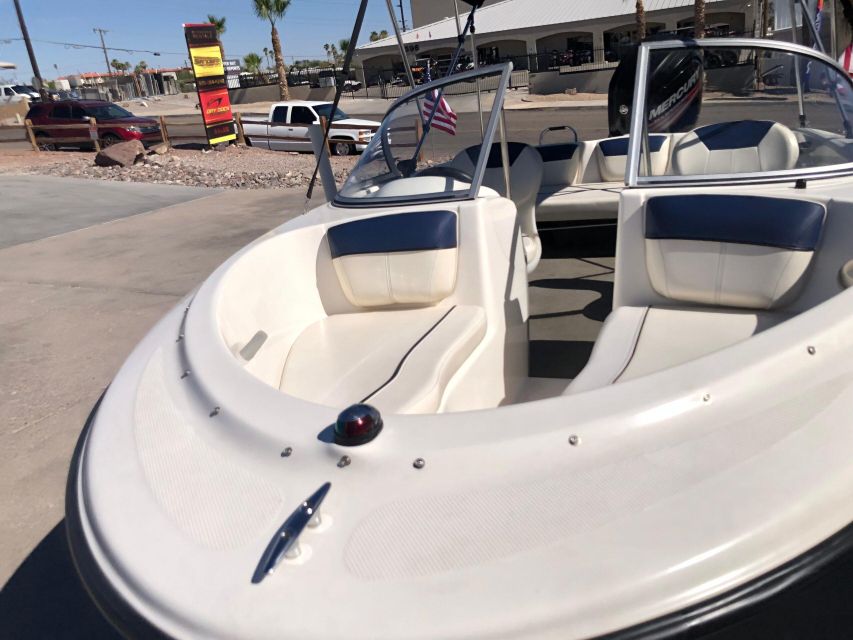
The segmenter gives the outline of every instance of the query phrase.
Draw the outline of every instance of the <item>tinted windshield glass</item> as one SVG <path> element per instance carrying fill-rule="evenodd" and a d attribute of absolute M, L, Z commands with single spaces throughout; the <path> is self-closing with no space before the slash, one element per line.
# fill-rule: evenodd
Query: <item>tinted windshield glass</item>
<path fill-rule="evenodd" d="M 90 116 L 100 120 L 108 120 L 134 117 L 134 115 L 128 111 L 117 105 L 111 104 L 107 104 L 105 105 L 86 105 L 86 111 Z"/>
<path fill-rule="evenodd" d="M 12 87 L 16 93 L 28 93 L 35 90 L 29 87 L 21 85 L 15 85 Z"/>
<path fill-rule="evenodd" d="M 320 117 L 324 117 L 328 119 L 332 111 L 333 104 L 324 104 L 322 105 L 318 105 L 314 107 L 315 110 Z M 346 119 L 350 117 L 340 109 L 337 109 L 333 118 L 332 117 L 332 121 Z"/>
<path fill-rule="evenodd" d="M 639 176 L 724 176 L 735 178 L 740 175 L 825 167 L 853 162 L 853 88 L 848 77 L 826 62 L 807 54 L 760 47 L 709 46 L 702 47 L 652 49 L 649 59 L 649 82 L 646 93 L 646 117 L 650 162 L 642 159 L 639 164 Z"/>
<path fill-rule="evenodd" d="M 461 198 L 469 196 L 483 145 L 477 106 L 477 85 L 483 90 L 482 98 L 483 120 L 489 121 L 496 116 L 493 109 L 495 96 L 504 94 L 496 90 L 502 81 L 505 65 L 486 68 L 477 75 L 470 75 L 437 88 L 422 88 L 391 108 L 336 199 L 343 203 L 377 199 L 410 200 L 428 200 Z M 494 136 L 487 133 L 489 146 Z"/>

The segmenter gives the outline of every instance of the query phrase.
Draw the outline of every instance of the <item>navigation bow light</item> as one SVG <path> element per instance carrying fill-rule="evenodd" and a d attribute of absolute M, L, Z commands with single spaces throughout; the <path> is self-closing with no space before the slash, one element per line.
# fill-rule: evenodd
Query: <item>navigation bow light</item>
<path fill-rule="evenodd" d="M 383 428 L 383 422 L 379 411 L 370 405 L 364 404 L 357 404 L 349 407 L 339 414 L 334 429 L 334 443 L 344 446 L 356 446 L 368 443 L 377 437 Z"/>

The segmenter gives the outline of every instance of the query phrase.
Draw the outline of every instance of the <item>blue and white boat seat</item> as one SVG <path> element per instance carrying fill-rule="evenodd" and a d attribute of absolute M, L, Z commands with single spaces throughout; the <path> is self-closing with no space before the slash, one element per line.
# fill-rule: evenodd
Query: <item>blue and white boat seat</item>
<path fill-rule="evenodd" d="M 821 236 L 827 212 L 822 204 L 803 200 L 752 196 L 695 194 L 651 197 L 644 206 L 645 264 L 651 289 L 666 302 L 640 306 L 618 306 L 607 318 L 586 367 L 571 383 L 566 392 L 575 393 L 627 380 L 685 362 L 737 343 L 788 318 L 785 308 L 797 297 L 809 273 Z"/>
<path fill-rule="evenodd" d="M 537 147 L 543 158 L 545 168 L 541 187 L 537 199 L 537 219 L 541 222 L 580 220 L 615 219 L 618 213 L 619 195 L 624 186 L 629 138 L 621 136 L 590 143 L 544 145 Z M 667 171 L 671 143 L 669 135 L 653 134 L 649 141 L 654 173 L 661 175 Z M 593 148 L 587 148 L 591 143 Z"/>
<path fill-rule="evenodd" d="M 770 121 L 745 120 L 707 125 L 696 129 L 682 137 L 675 145 L 672 153 L 671 172 L 675 175 L 728 174 L 791 169 L 795 166 L 799 157 L 799 144 L 793 132 L 782 124 Z"/>
<path fill-rule="evenodd" d="M 483 308 L 446 303 L 456 286 L 458 255 L 458 219 L 453 211 L 419 211 L 362 219 L 328 228 L 327 236 L 333 262 L 343 293 L 351 304 L 365 311 L 332 315 L 314 323 L 301 332 L 287 355 L 279 388 L 285 393 L 321 404 L 343 407 L 359 402 L 369 402 L 384 412 L 399 413 L 433 412 L 438 409 L 447 383 L 479 344 L 486 332 L 486 317 Z"/>
<path fill-rule="evenodd" d="M 543 174 L 543 161 L 536 148 L 526 144 L 515 142 L 508 142 L 507 147 L 510 166 L 509 170 L 510 182 L 510 197 L 516 206 L 529 271 L 533 271 L 538 264 L 542 254 L 542 247 L 536 223 L 536 210 L 537 198 Z M 504 197 L 507 196 L 500 143 L 494 143 L 490 151 L 482 185 L 492 189 Z M 456 156 L 450 164 L 472 175 L 480 152 L 480 145 L 470 147 Z"/>
<path fill-rule="evenodd" d="M 685 134 L 651 134 L 649 140 L 653 175 L 695 175 L 743 173 L 791 169 L 796 166 L 799 156 L 799 145 L 795 134 L 782 124 L 769 121 L 744 120 L 703 126 Z M 539 222 L 615 219 L 618 213 L 619 195 L 624 187 L 629 137 L 624 136 L 568 145 L 546 145 L 538 147 L 545 163 L 542 186 L 537 198 L 537 218 Z"/>

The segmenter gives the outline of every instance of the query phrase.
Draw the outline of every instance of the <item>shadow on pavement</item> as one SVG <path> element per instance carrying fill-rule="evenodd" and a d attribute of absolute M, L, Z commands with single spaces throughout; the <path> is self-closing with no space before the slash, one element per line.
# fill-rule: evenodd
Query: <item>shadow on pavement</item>
<path fill-rule="evenodd" d="M 36 547 L 4 586 L 0 595 L 0 637 L 5 640 L 22 639 L 46 639 L 67 640 L 86 639 L 111 640 L 120 638 L 116 631 L 104 620 L 85 590 L 76 572 L 69 552 L 63 519 Z"/>

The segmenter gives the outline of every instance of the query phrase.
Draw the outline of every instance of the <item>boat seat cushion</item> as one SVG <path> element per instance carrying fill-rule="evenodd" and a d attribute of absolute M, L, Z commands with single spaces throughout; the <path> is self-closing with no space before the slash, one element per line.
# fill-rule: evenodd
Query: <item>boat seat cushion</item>
<path fill-rule="evenodd" d="M 681 196 L 655 196 L 647 201 L 645 209 L 646 264 L 650 281 L 656 292 L 671 300 L 706 305 L 758 309 L 773 309 L 788 303 L 796 296 L 805 280 L 820 238 L 826 212 L 823 204 L 802 200 L 751 196 L 694 194 Z"/>
<path fill-rule="evenodd" d="M 618 182 L 624 184 L 626 171 L 629 140 L 628 136 L 603 139 L 598 144 L 595 151 L 601 180 L 605 182 Z M 649 138 L 649 148 L 652 161 L 652 175 L 664 175 L 669 161 L 670 138 L 662 134 L 651 134 Z"/>
<path fill-rule="evenodd" d="M 624 306 L 614 310 L 605 321 L 587 365 L 568 387 L 566 393 L 577 393 L 632 379 L 681 364 L 735 344 L 777 324 L 788 317 L 784 314 L 767 312 L 669 307 L 640 307 Z"/>
<path fill-rule="evenodd" d="M 575 183 L 580 164 L 581 149 L 579 143 L 555 143 L 535 147 L 543 162 L 541 187 L 561 188 Z"/>
<path fill-rule="evenodd" d="M 446 307 L 377 311 L 329 316 L 307 327 L 298 337 L 291 348 L 284 366 L 280 387 L 283 392 L 316 403 L 343 408 L 358 402 L 368 402 L 383 412 L 400 413 L 434 412 L 438 409 L 447 384 L 485 336 L 486 322 L 484 309 L 474 306 Z"/>
<path fill-rule="evenodd" d="M 672 155 L 672 172 L 676 175 L 729 174 L 792 169 L 799 159 L 799 145 L 793 132 L 782 124 L 770 121 L 745 120 L 707 125 L 696 129 L 682 137 L 674 147 Z"/>
<path fill-rule="evenodd" d="M 335 269 L 343 291 L 349 302 L 358 307 L 386 307 L 395 305 L 436 304 L 454 292 L 457 275 L 457 215 L 450 211 L 419 211 L 361 219 L 332 227 L 327 232 L 330 251 Z"/>
<path fill-rule="evenodd" d="M 544 188 L 540 191 L 536 211 L 537 222 L 554 222 L 611 219 L 617 219 L 620 194 L 624 187 L 624 183 L 589 183 L 548 190 Z"/>

